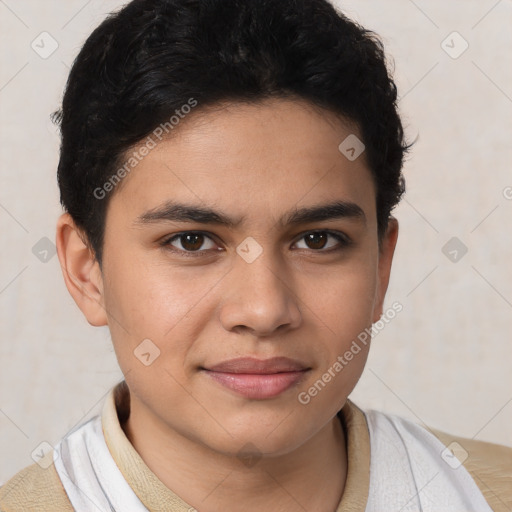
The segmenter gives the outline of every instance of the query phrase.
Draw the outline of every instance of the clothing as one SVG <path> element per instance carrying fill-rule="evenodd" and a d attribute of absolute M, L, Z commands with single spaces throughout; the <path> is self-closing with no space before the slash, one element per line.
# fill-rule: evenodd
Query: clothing
<path fill-rule="evenodd" d="M 348 464 L 345 488 L 337 512 L 431 511 L 436 512 L 503 512 L 512 510 L 512 448 L 484 442 L 455 437 L 440 431 L 425 428 L 398 417 L 373 410 L 364 411 L 348 400 L 338 415 L 346 433 Z M 54 463 L 45 470 L 36 463 L 22 470 L 0 488 L 0 511 L 5 512 L 21 511 L 82 512 L 96 511 L 142 512 L 151 511 L 190 512 L 195 510 L 164 485 L 148 468 L 124 434 L 121 424 L 129 415 L 129 391 L 124 381 L 111 390 L 105 402 L 102 413 L 67 434 L 54 449 L 53 456 Z M 462 465 L 445 446 L 450 446 Z"/>

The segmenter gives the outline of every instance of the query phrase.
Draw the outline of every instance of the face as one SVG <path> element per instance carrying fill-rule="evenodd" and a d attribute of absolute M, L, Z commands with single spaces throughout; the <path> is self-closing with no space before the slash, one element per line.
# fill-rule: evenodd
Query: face
<path fill-rule="evenodd" d="M 390 235 L 379 250 L 375 203 L 375 188 L 363 154 L 352 162 L 337 149 L 342 141 L 358 129 L 332 115 L 301 101 L 271 100 L 255 105 L 229 104 L 223 108 L 191 114 L 170 138 L 159 143 L 124 180 L 112 197 L 107 211 L 100 290 L 117 357 L 135 403 L 164 428 L 221 453 L 234 454 L 249 441 L 265 454 L 285 454 L 297 448 L 325 427 L 339 411 L 362 373 L 370 344 L 361 345 L 358 353 L 340 369 L 336 364 L 362 332 L 380 317 L 394 244 Z"/>

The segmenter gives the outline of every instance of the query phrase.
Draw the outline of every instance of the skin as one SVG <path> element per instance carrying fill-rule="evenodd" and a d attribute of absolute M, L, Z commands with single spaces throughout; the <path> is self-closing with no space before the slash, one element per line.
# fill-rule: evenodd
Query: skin
<path fill-rule="evenodd" d="M 68 214 L 60 216 L 57 229 L 58 254 L 68 290 L 92 326 L 109 325 L 117 358 L 130 390 L 131 415 L 123 428 L 134 447 L 158 478 L 188 503 L 203 512 L 228 511 L 235 499 L 248 512 L 259 510 L 293 511 L 314 510 L 335 511 L 343 493 L 347 469 L 346 436 L 336 415 L 359 379 L 367 359 L 369 344 L 305 406 L 297 400 L 298 393 L 308 390 L 365 329 L 381 317 L 398 231 L 396 219 L 391 219 L 385 237 L 378 243 L 374 183 L 363 154 L 351 163 L 337 148 L 348 135 L 360 132 L 341 118 L 301 100 L 275 99 L 253 104 L 230 103 L 219 108 L 194 112 L 165 140 L 149 153 L 113 193 L 107 211 L 102 269 Z M 200 368 L 240 356 L 264 359 L 280 355 L 300 360 L 311 368 L 296 385 L 273 398 L 252 401 L 213 381 Z M 214 209 L 242 222 L 233 227 L 195 222 L 160 221 L 140 224 L 136 218 L 169 200 Z M 361 208 L 365 216 L 329 219 L 296 225 L 281 224 L 278 220 L 298 209 L 335 201 L 353 202 Z M 160 349 L 160 355 L 147 367 L 133 354 L 137 346 L 148 337 Z M 248 236 L 255 239 L 263 252 L 250 264 L 235 251 Z M 262 458 L 250 468 L 236 456 L 248 443 Z M 195 244 L 176 237 L 169 247 L 160 243 L 174 235 L 191 231 L 206 232 Z M 352 243 L 345 247 L 325 230 L 346 235 Z M 319 241 L 311 242 L 305 236 L 313 230 L 324 232 Z M 200 247 L 200 256 L 185 255 Z"/>

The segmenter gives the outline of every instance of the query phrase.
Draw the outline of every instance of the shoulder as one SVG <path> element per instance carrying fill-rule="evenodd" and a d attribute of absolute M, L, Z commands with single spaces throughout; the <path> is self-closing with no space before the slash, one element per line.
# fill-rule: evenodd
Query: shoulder
<path fill-rule="evenodd" d="M 0 510 L 3 512 L 34 512 L 38 511 L 67 512 L 73 512 L 73 509 L 69 501 L 56 470 L 53 464 L 46 468 L 41 467 L 39 464 L 35 463 L 20 471 L 4 484 L 0 489 Z"/>
<path fill-rule="evenodd" d="M 512 510 L 512 448 L 498 444 L 467 438 L 460 437 L 435 429 L 429 431 L 442 442 L 462 464 L 470 474 L 489 504 L 495 512 L 508 511 Z"/>
<path fill-rule="evenodd" d="M 487 502 L 494 512 L 510 512 L 512 508 L 512 448 L 502 445 L 458 436 L 404 419 L 395 415 L 373 410 L 365 411 L 370 430 L 391 450 L 403 444 L 420 460 L 422 452 L 420 446 L 433 448 L 439 464 L 444 458 L 443 468 L 450 468 L 454 470 L 461 466 L 465 468 Z M 393 436 L 396 431 L 399 437 Z"/>

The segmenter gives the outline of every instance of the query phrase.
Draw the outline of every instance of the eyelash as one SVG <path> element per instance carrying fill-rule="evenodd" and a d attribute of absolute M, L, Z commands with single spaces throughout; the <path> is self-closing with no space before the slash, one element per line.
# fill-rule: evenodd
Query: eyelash
<path fill-rule="evenodd" d="M 204 250 L 190 251 L 175 248 L 170 244 L 174 241 L 187 234 L 200 234 L 214 241 L 212 237 L 209 233 L 201 231 L 184 231 L 167 238 L 160 242 L 161 246 L 170 251 L 188 257 L 198 257 L 203 256 L 206 251 L 210 251 L 211 249 Z M 340 246 L 331 247 L 328 249 L 308 249 L 315 253 L 330 253 L 339 251 L 352 245 L 353 241 L 346 235 L 338 232 L 327 230 L 313 230 L 302 233 L 295 243 L 303 239 L 306 235 L 314 233 L 323 233 L 331 236 L 337 240 Z"/>

